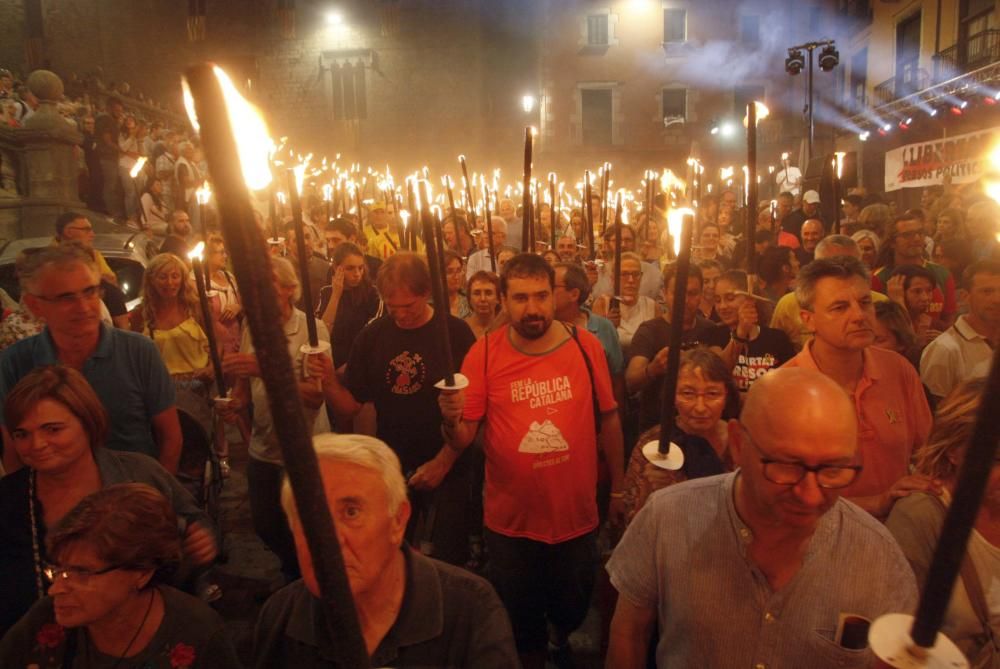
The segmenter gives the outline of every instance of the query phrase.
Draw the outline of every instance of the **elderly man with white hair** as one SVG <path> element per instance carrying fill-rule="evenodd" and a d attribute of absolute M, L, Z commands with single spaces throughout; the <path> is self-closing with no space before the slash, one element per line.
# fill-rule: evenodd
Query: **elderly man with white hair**
<path fill-rule="evenodd" d="M 492 265 L 490 258 L 488 244 L 487 247 L 479 250 L 471 254 L 468 258 L 466 265 L 466 279 L 471 278 L 477 271 L 494 271 Z M 501 217 L 493 217 L 491 221 L 494 252 L 499 255 L 500 250 L 506 244 L 508 227 L 506 222 Z M 499 264 L 496 270 L 497 275 L 499 272 Z"/>
<path fill-rule="evenodd" d="M 402 540 L 411 510 L 398 457 L 383 442 L 369 436 L 324 434 L 316 437 L 314 443 L 327 500 L 336 525 L 348 579 L 372 666 L 508 668 L 518 666 L 510 624 L 498 597 L 488 582 L 474 574 L 422 555 L 406 546 Z M 310 554 L 287 480 L 282 491 L 282 502 L 290 522 L 304 578 L 277 592 L 262 608 L 255 635 L 254 666 L 262 668 L 293 667 L 297 669 L 336 666 L 328 635 L 336 632 L 328 627 Z"/>

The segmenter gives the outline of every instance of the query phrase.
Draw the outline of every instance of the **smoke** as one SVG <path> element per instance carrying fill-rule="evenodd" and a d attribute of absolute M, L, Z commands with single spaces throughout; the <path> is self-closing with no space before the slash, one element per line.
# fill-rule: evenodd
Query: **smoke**
<path fill-rule="evenodd" d="M 792 113 L 801 112 L 805 97 L 806 71 L 792 78 L 783 70 L 788 47 L 806 42 L 836 39 L 849 33 L 841 17 L 826 10 L 817 18 L 810 16 L 811 8 L 805 3 L 777 3 L 748 1 L 733 8 L 723 20 L 732 26 L 725 39 L 702 39 L 693 31 L 688 42 L 676 47 L 677 58 L 670 58 L 673 47 L 667 45 L 667 78 L 700 90 L 731 91 L 736 88 L 757 85 L 765 86 L 768 92 L 768 105 Z M 845 53 L 839 66 L 833 72 L 823 72 L 817 66 L 814 71 L 814 94 L 817 118 L 822 114 L 824 122 L 842 123 L 846 116 L 832 104 L 835 77 L 841 77 L 848 58 Z M 743 16 L 758 17 L 759 39 L 755 42 L 741 41 L 741 21 Z M 642 63 L 649 72 L 663 77 L 664 56 L 656 53 L 642 57 Z M 705 24 L 706 17 L 696 17 L 689 25 Z M 846 40 L 841 38 L 838 48 L 846 46 Z M 785 5 L 780 9 L 774 8 L 775 3 Z"/>

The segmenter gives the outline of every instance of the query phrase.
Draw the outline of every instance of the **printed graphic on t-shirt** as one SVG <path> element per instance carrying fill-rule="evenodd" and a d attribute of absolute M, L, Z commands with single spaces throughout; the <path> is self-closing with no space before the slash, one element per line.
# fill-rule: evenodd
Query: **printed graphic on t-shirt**
<path fill-rule="evenodd" d="M 408 351 L 403 351 L 390 361 L 386 373 L 385 379 L 393 394 L 404 395 L 411 395 L 420 391 L 426 381 L 426 365 L 422 356 Z"/>
<path fill-rule="evenodd" d="M 737 363 L 733 370 L 733 376 L 737 386 L 740 391 L 747 391 L 753 382 L 778 365 L 778 362 L 772 354 L 767 353 L 762 356 L 747 356 L 741 352 L 738 357 Z"/>
<path fill-rule="evenodd" d="M 559 429 L 549 419 L 540 424 L 536 421 L 532 422 L 527 433 L 520 443 L 518 451 L 524 453 L 541 454 L 569 450 L 569 446 Z"/>

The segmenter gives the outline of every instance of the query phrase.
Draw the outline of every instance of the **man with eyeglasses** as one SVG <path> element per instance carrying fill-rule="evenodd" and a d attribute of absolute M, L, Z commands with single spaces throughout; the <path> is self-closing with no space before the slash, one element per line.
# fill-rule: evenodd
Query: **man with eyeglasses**
<path fill-rule="evenodd" d="M 659 669 L 695 667 L 871 667 L 875 659 L 869 650 L 840 637 L 839 626 L 845 613 L 871 622 L 882 614 L 913 610 L 918 599 L 915 579 L 907 561 L 890 534 L 878 521 L 840 496 L 863 470 L 857 447 L 858 426 L 850 398 L 834 380 L 813 370 L 783 369 L 770 372 L 751 387 L 740 419 L 728 422 L 729 445 L 737 472 L 685 482 L 654 493 L 633 520 L 607 565 L 612 583 L 620 594 L 612 622 L 606 666 L 621 669 L 644 667 L 652 633 L 657 627 L 656 658 Z"/>
<path fill-rule="evenodd" d="M 660 298 L 662 283 L 659 267 L 649 262 L 642 262 L 642 275 L 639 288 L 639 294 L 655 300 Z M 609 262 L 603 266 L 597 281 L 594 285 L 592 291 L 595 298 L 605 295 L 613 295 L 613 278 L 612 269 L 613 263 Z M 615 252 L 617 235 L 617 228 L 616 224 L 610 224 L 604 234 L 604 250 L 608 258 L 613 258 Z M 622 252 L 635 252 L 636 248 L 635 234 L 632 226 L 622 225 L 621 236 Z"/>
<path fill-rule="evenodd" d="M 936 282 L 929 311 L 932 317 L 949 325 L 953 323 L 957 314 L 956 292 L 954 279 L 948 269 L 935 263 L 925 260 L 925 231 L 919 215 L 911 210 L 895 218 L 889 229 L 889 238 L 885 243 L 892 249 L 892 255 L 889 263 L 875 270 L 872 275 L 871 286 L 873 290 L 888 294 L 890 283 L 895 280 L 902 284 L 902 277 L 890 279 L 895 269 L 902 265 L 914 265 L 926 268 L 935 276 Z"/>
<path fill-rule="evenodd" d="M 92 247 L 96 235 L 93 226 L 87 217 L 77 212 L 65 212 L 57 217 L 55 225 L 55 242 L 60 243 L 67 241 L 74 241 L 78 242 L 91 251 L 102 279 L 117 286 L 117 277 L 102 254 Z"/>
<path fill-rule="evenodd" d="M 100 274 L 102 298 L 111 320 L 116 327 L 128 329 L 129 323 L 125 294 L 118 286 L 118 279 L 104 257 L 93 245 L 95 234 L 92 224 L 84 215 L 76 212 L 65 212 L 56 219 L 55 230 L 55 244 L 77 243 L 93 256 Z"/>
<path fill-rule="evenodd" d="M 867 269 L 859 259 L 849 256 L 838 256 L 809 263 L 800 271 L 796 293 L 802 324 L 814 335 L 801 351 L 783 366 L 818 370 L 842 386 L 853 400 L 858 423 L 858 449 L 866 469 L 844 494 L 857 504 L 880 519 L 887 516 L 895 500 L 914 492 L 941 493 L 940 484 L 922 475 L 909 475 L 909 464 L 914 450 L 925 443 L 930 433 L 932 417 L 918 374 L 911 363 L 897 353 L 874 346 L 874 306 Z M 801 407 L 800 403 L 790 407 L 793 413 Z"/>
<path fill-rule="evenodd" d="M 180 457 L 182 440 L 172 381 L 155 346 L 148 337 L 101 324 L 100 279 L 92 257 L 75 243 L 48 247 L 33 255 L 25 265 L 22 279 L 27 289 L 24 300 L 28 308 L 46 324 L 45 330 L 6 349 L 0 357 L 0 398 L 25 375 L 38 366 L 60 363 L 81 371 L 109 413 L 109 432 L 105 445 L 112 449 L 144 453 L 157 459 L 171 473 L 176 472 Z M 20 467 L 12 448 L 4 448 L 3 463 L 8 472 Z M 3 436 L 5 444 L 11 443 L 5 426 Z M 0 408 L 0 426 L 5 422 Z"/>

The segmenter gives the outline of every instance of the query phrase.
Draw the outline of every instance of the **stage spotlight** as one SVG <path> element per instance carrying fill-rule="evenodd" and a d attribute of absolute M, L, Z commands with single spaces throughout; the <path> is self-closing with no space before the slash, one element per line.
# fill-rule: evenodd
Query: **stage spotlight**
<path fill-rule="evenodd" d="M 912 122 L 912 118 L 908 118 L 901 120 L 898 125 L 901 130 L 908 130 Z"/>
<path fill-rule="evenodd" d="M 928 116 L 935 117 L 938 113 L 938 109 L 933 107 L 927 111 Z"/>
<path fill-rule="evenodd" d="M 719 127 L 720 133 L 723 137 L 728 137 L 732 136 L 735 131 L 735 127 L 733 123 L 725 122 Z"/>
<path fill-rule="evenodd" d="M 858 137 L 860 141 L 864 142 L 867 141 L 870 136 L 870 131 L 864 131 L 860 133 L 859 133 Z"/>
<path fill-rule="evenodd" d="M 831 71 L 833 69 L 839 64 L 839 53 L 835 47 L 831 44 L 822 49 L 818 58 L 818 64 L 821 70 L 825 72 Z"/>
<path fill-rule="evenodd" d="M 799 49 L 789 49 L 785 64 L 786 72 L 791 75 L 796 75 L 800 73 L 805 66 L 805 58 L 802 51 Z"/>
<path fill-rule="evenodd" d="M 885 123 L 878 128 L 878 132 L 880 136 L 886 136 L 891 130 L 893 126 L 889 123 Z"/>
<path fill-rule="evenodd" d="M 988 105 L 992 106 L 997 104 L 997 97 L 995 96 L 988 96 L 984 98 L 983 102 Z"/>
<path fill-rule="evenodd" d="M 960 103 L 954 104 L 950 107 L 950 112 L 955 115 L 962 115 L 963 111 L 968 105 L 968 101 L 961 101 Z"/>

